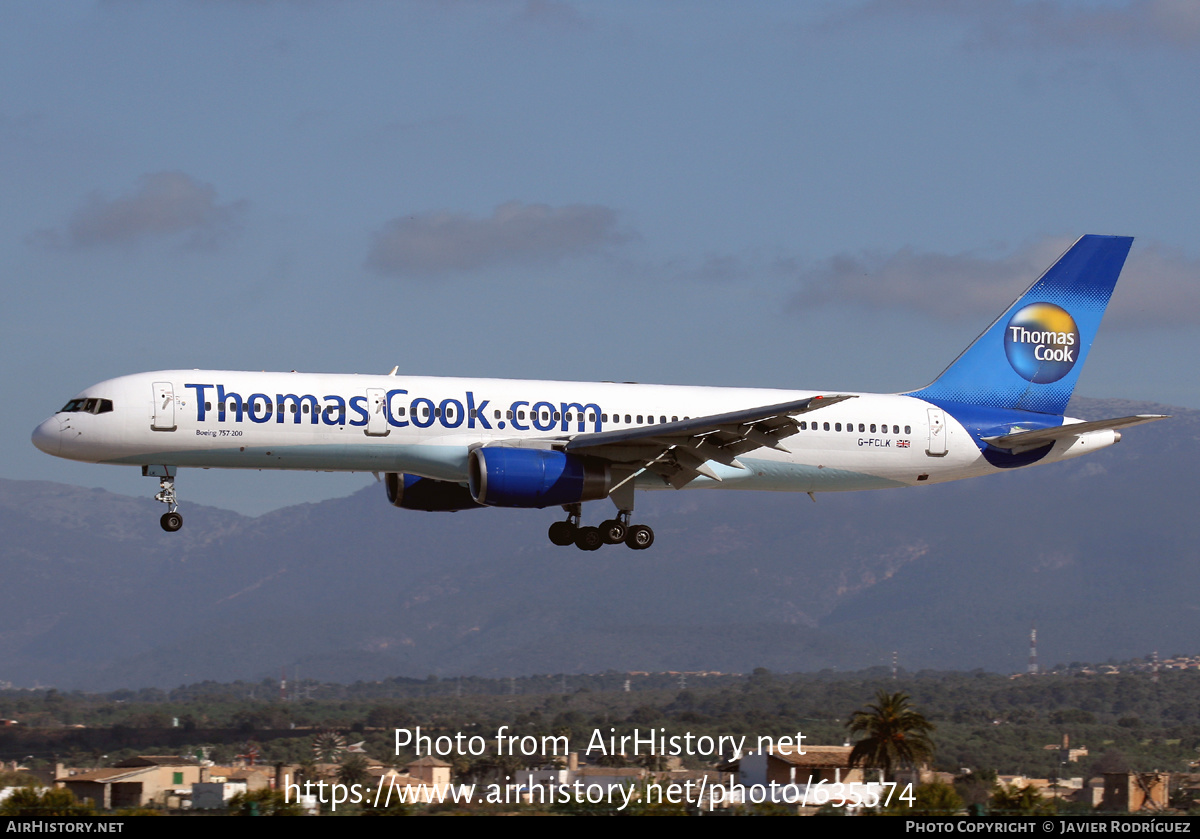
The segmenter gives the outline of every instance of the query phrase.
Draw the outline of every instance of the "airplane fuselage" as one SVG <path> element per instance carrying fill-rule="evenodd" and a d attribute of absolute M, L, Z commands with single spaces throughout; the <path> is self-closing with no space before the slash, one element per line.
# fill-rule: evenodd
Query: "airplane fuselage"
<path fill-rule="evenodd" d="M 551 542 L 591 550 L 619 542 L 640 550 L 653 544 L 653 530 L 631 520 L 636 489 L 726 488 L 814 493 L 893 488 L 945 482 L 1073 457 L 1119 442 L 1122 428 L 1163 418 L 1137 415 L 1082 423 L 1063 414 L 1131 244 L 1129 237 L 1083 236 L 930 385 L 904 395 L 522 380 L 188 370 L 159 371 L 112 379 L 88 388 L 34 430 L 34 445 L 55 456 L 97 463 L 140 465 L 145 475 L 161 479 L 157 499 L 168 506 L 160 524 L 170 532 L 182 526 L 173 482 L 180 467 L 374 472 L 385 476 L 388 501 L 396 507 L 430 511 L 455 511 L 485 506 L 523 508 L 564 507 L 568 518 L 549 527 Z M 597 527 L 581 525 L 582 502 L 610 498 L 618 514 Z"/>
<path fill-rule="evenodd" d="M 87 388 L 73 400 L 110 400 L 111 411 L 63 411 L 44 421 L 33 434 L 39 448 L 61 457 L 95 463 L 184 467 L 386 472 L 400 472 L 442 481 L 466 483 L 470 449 L 495 444 L 546 444 L 580 434 L 640 428 L 817 396 L 823 392 L 609 383 L 191 370 L 154 372 L 115 378 Z M 911 396 L 863 393 L 800 418 L 800 430 L 788 439 L 787 451 L 765 447 L 738 458 L 744 468 L 714 463 L 720 481 L 701 475 L 687 486 L 780 491 L 823 492 L 889 488 L 950 481 L 1004 470 L 984 457 L 978 439 L 984 427 L 967 425 L 944 407 Z M 1037 458 L 1041 463 L 1069 458 L 1116 442 L 1116 432 L 1104 431 L 1057 442 Z M 1032 428 L 1065 422 L 1062 418 L 1009 410 L 1006 420 Z M 637 489 L 671 488 L 659 475 L 648 471 L 636 477 Z"/>

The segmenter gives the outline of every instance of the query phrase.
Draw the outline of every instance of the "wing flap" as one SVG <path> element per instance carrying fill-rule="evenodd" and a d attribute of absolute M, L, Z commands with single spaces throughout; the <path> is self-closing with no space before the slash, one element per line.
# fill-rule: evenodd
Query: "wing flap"
<path fill-rule="evenodd" d="M 843 393 L 817 396 L 791 402 L 655 425 L 577 435 L 566 444 L 566 451 L 593 454 L 597 449 L 616 444 L 653 447 L 674 445 L 689 439 L 714 435 L 723 435 L 723 445 L 744 439 L 743 428 L 781 436 L 789 436 L 797 430 L 791 417 L 836 404 L 855 397 Z"/>
<path fill-rule="evenodd" d="M 568 452 L 601 458 L 633 467 L 637 472 L 648 471 L 661 476 L 665 482 L 677 489 L 702 476 L 719 482 L 723 479 L 708 463 L 714 462 L 738 469 L 746 468 L 736 459 L 739 455 L 764 447 L 788 452 L 779 441 L 798 432 L 799 426 L 794 417 L 856 397 L 845 394 L 827 394 L 790 402 L 649 426 L 579 435 L 569 439 L 563 447 Z"/>

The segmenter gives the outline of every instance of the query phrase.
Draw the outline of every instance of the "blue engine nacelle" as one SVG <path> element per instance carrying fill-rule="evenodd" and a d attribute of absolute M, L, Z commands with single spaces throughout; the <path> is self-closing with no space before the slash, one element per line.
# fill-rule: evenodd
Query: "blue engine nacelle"
<path fill-rule="evenodd" d="M 491 446 L 471 450 L 469 461 L 469 485 L 471 497 L 479 504 L 500 507 L 540 508 L 605 498 L 612 484 L 608 463 L 600 459 L 582 457 L 552 450 Z"/>
<path fill-rule="evenodd" d="M 474 501 L 469 490 L 458 483 L 437 480 L 399 473 L 385 473 L 385 485 L 389 502 L 394 506 L 402 508 L 434 512 L 449 512 L 470 509 L 476 509 L 482 506 Z"/>

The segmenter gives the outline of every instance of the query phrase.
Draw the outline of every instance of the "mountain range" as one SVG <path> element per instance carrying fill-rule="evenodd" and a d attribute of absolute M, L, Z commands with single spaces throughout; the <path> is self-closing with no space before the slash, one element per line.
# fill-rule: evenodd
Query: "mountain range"
<path fill-rule="evenodd" d="M 166 535 L 157 526 L 161 506 L 152 500 L 51 483 L 0 480 L 0 682 L 95 690 L 276 677 L 285 666 L 290 676 L 345 682 L 401 676 L 507 675 L 638 670 L 714 671 L 856 669 L 898 661 L 905 668 L 1025 670 L 1031 629 L 1036 626 L 1043 665 L 1195 652 L 1200 634 L 1200 525 L 1195 514 L 1200 456 L 1200 412 L 1125 401 L 1077 399 L 1070 412 L 1085 419 L 1168 412 L 1173 419 L 1129 430 L 1119 445 L 1084 458 L 985 478 L 911 490 L 817 495 L 690 491 L 639 494 L 635 519 L 654 526 L 657 541 L 648 552 L 610 546 L 593 553 L 551 546 L 544 533 L 559 511 L 482 510 L 445 514 L 390 509 L 381 484 L 340 499 L 285 508 L 254 518 L 188 504 L 184 530 Z M 585 522 L 607 517 L 611 504 L 585 504 Z"/>

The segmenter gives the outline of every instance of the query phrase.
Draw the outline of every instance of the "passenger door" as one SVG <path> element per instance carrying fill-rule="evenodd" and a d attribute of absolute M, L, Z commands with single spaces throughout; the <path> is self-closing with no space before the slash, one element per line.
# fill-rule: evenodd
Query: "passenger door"
<path fill-rule="evenodd" d="M 152 384 L 153 392 L 153 402 L 152 429 L 160 431 L 172 431 L 176 430 L 175 413 L 175 403 L 172 382 L 156 382 Z"/>
<path fill-rule="evenodd" d="M 940 457 L 947 455 L 947 432 L 944 412 L 938 408 L 930 407 L 928 411 L 928 435 L 927 456 Z"/>
<path fill-rule="evenodd" d="M 382 389 L 367 389 L 367 396 L 369 415 L 365 433 L 369 436 L 386 436 L 390 431 L 387 414 L 387 406 L 386 391 Z"/>

